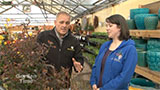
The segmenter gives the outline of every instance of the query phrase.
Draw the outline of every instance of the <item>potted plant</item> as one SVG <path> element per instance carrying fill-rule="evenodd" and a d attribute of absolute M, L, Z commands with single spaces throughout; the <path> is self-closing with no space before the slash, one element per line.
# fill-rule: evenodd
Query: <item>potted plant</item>
<path fill-rule="evenodd" d="M 86 34 L 89 35 L 94 31 L 94 26 L 91 24 L 87 24 L 85 30 L 86 30 Z"/>
<path fill-rule="evenodd" d="M 94 31 L 94 26 L 91 24 L 89 24 L 88 27 L 88 31 Z"/>

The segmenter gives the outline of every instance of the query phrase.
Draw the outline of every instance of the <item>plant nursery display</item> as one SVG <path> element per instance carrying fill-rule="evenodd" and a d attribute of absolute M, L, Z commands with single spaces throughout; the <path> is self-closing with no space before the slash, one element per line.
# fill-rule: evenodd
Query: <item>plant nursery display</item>
<path fill-rule="evenodd" d="M 65 87 L 64 85 L 69 85 L 64 83 L 69 83 L 67 79 L 69 78 L 69 76 L 67 72 L 67 69 L 64 69 L 60 72 L 56 72 L 56 71 L 52 65 L 46 63 L 44 55 L 45 56 L 49 49 L 52 45 L 51 43 L 50 46 L 45 45 L 39 45 L 36 41 L 36 37 L 29 37 L 25 38 L 18 39 L 15 41 L 10 41 L 10 43 L 5 45 L 6 46 L 1 46 L 0 55 L 0 88 L 3 88 L 7 90 L 44 90 L 47 88 L 57 89 Z M 65 77 L 68 75 L 68 78 Z"/>

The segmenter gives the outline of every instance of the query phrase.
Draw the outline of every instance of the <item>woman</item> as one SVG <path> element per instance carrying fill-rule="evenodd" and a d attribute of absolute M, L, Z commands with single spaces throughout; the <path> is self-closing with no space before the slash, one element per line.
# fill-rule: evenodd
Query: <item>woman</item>
<path fill-rule="evenodd" d="M 107 18 L 106 19 L 106 30 L 110 39 L 110 41 L 105 42 L 101 47 L 98 55 L 96 58 L 95 63 L 92 69 L 92 75 L 91 73 L 90 83 L 93 89 L 94 90 L 128 90 L 128 87 L 130 80 L 131 79 L 135 69 L 137 61 L 137 54 L 134 41 L 130 39 L 129 33 L 129 29 L 125 19 L 123 16 L 119 15 L 115 14 L 117 15 L 113 15 Z"/>

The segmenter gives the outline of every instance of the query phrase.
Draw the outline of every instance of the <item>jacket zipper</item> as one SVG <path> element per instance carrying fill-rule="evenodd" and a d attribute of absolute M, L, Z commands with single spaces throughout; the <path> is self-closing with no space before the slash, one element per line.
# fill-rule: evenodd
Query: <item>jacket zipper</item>
<path fill-rule="evenodd" d="M 59 52 L 58 56 L 59 54 L 58 60 L 59 64 L 61 60 L 61 54 L 62 48 L 62 44 L 59 43 L 59 47 L 60 45 L 59 50 Z M 63 43 L 63 42 L 62 41 L 62 43 Z"/>

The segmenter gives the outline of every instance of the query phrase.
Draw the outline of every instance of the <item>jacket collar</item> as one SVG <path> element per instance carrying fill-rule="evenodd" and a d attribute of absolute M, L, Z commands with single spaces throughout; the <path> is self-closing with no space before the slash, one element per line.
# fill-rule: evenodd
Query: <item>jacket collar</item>
<path fill-rule="evenodd" d="M 50 32 L 49 35 L 56 37 L 56 34 L 54 30 L 55 30 L 55 26 Z"/>

